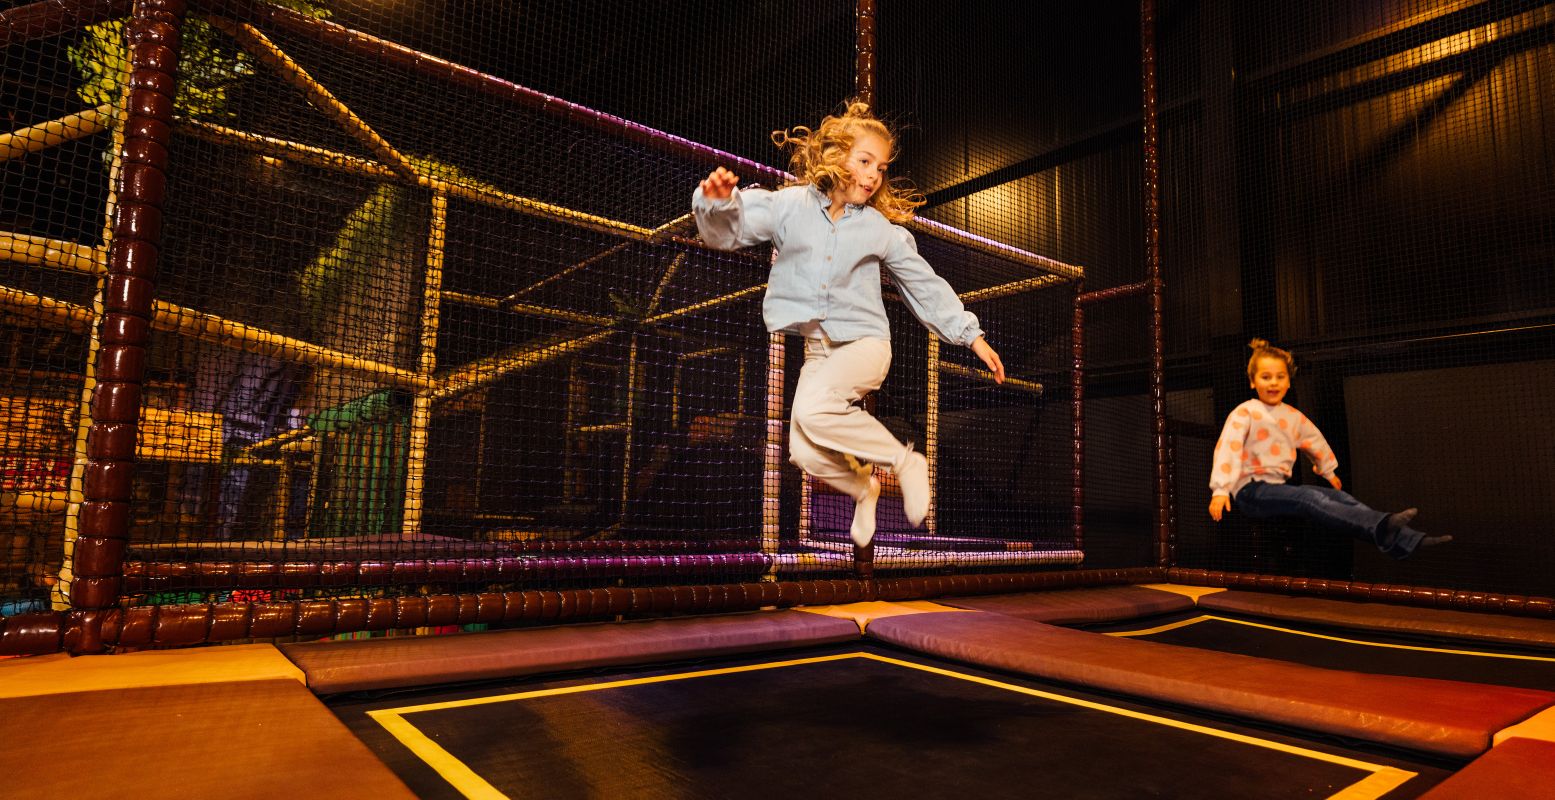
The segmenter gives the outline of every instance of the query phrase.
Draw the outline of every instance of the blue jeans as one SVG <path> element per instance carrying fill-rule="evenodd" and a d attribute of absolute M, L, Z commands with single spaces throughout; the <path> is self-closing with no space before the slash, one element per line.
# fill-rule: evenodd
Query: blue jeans
<path fill-rule="evenodd" d="M 1423 537 L 1422 533 L 1406 526 L 1393 533 L 1384 524 L 1390 514 L 1372 509 L 1345 492 L 1325 486 L 1292 485 L 1271 483 L 1255 480 L 1243 487 L 1234 498 L 1235 508 L 1252 518 L 1291 517 L 1301 518 L 1331 529 L 1343 531 L 1362 541 L 1372 543 L 1381 551 L 1396 559 L 1403 559 L 1412 554 Z"/>

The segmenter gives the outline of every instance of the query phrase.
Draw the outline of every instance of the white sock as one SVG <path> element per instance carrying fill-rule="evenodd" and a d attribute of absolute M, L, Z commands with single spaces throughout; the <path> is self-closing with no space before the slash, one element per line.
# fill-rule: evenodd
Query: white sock
<path fill-rule="evenodd" d="M 850 535 L 854 543 L 861 547 L 868 545 L 874 536 L 876 525 L 876 503 L 881 490 L 880 482 L 871 474 L 868 486 L 863 496 L 855 501 L 855 512 L 850 531 Z"/>
<path fill-rule="evenodd" d="M 902 492 L 904 512 L 910 525 L 915 528 L 921 527 L 927 515 L 931 499 L 927 460 L 922 455 L 909 450 L 895 471 Z"/>

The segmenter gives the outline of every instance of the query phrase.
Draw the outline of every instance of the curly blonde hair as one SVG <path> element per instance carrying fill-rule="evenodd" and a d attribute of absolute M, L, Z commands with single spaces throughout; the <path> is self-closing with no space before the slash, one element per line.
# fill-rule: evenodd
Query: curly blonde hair
<path fill-rule="evenodd" d="M 1293 355 L 1289 351 L 1273 346 L 1266 340 L 1259 338 L 1254 338 L 1248 343 L 1253 352 L 1247 365 L 1247 372 L 1249 380 L 1253 380 L 1257 369 L 1257 363 L 1260 359 L 1269 358 L 1284 361 L 1289 375 L 1294 375 L 1295 367 Z"/>
<path fill-rule="evenodd" d="M 828 194 L 837 187 L 846 185 L 851 178 L 845 164 L 860 133 L 874 134 L 886 142 L 895 153 L 896 135 L 871 112 L 869 104 L 852 99 L 842 114 L 826 116 L 815 130 L 805 126 L 771 132 L 771 138 L 779 148 L 791 150 L 789 170 L 798 178 L 791 185 L 813 184 L 822 192 Z M 903 179 L 893 178 L 883 182 L 868 202 L 893 223 L 903 223 L 913 218 L 915 210 L 926 202 L 924 196 Z"/>

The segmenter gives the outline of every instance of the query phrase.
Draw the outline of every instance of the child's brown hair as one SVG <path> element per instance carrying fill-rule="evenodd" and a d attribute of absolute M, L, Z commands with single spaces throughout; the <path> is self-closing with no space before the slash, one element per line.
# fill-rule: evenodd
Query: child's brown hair
<path fill-rule="evenodd" d="M 1260 359 L 1267 358 L 1277 359 L 1285 362 L 1288 375 L 1294 375 L 1295 367 L 1293 356 L 1289 351 L 1273 346 L 1266 340 L 1259 338 L 1255 338 L 1250 341 L 1249 346 L 1253 351 L 1246 368 L 1249 380 L 1253 380 L 1257 369 L 1257 363 Z"/>
<path fill-rule="evenodd" d="M 896 136 L 888 127 L 873 115 L 867 103 L 852 100 L 842 114 L 826 116 L 815 130 L 802 126 L 772 132 L 772 140 L 778 147 L 791 150 L 790 169 L 799 184 L 813 184 L 822 192 L 828 194 L 835 188 L 845 185 L 851 178 L 845 165 L 859 132 L 874 134 L 887 142 L 895 155 Z M 927 201 L 922 194 L 901 179 L 890 179 L 882 184 L 868 202 L 892 222 L 903 223 L 914 217 L 914 210 Z"/>

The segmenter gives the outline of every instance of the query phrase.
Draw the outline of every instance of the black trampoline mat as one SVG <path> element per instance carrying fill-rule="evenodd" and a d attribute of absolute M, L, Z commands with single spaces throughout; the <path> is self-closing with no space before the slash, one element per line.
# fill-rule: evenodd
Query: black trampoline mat
<path fill-rule="evenodd" d="M 1343 755 L 1339 748 L 1240 731 L 1230 723 L 1204 723 L 1022 685 L 928 662 L 866 652 L 843 653 L 514 691 L 508 686 L 482 693 L 466 688 L 451 700 L 375 701 L 335 711 L 423 797 L 620 798 L 876 797 L 1286 798 L 1415 796 L 1444 775 L 1442 771 L 1368 754 Z"/>
<path fill-rule="evenodd" d="M 1188 618 L 1137 630 L 1118 630 L 1119 626 L 1110 626 L 1105 632 L 1112 635 L 1299 663 L 1314 666 L 1377 674 L 1433 678 L 1555 691 L 1555 656 L 1508 653 L 1475 649 L 1462 643 L 1425 644 L 1418 642 L 1406 643 L 1356 631 L 1326 632 L 1215 615 L 1196 615 Z"/>

